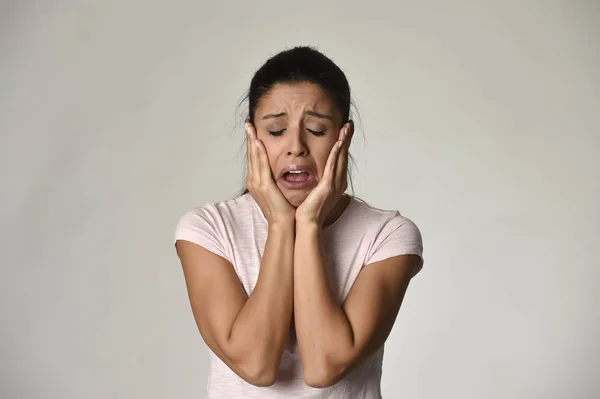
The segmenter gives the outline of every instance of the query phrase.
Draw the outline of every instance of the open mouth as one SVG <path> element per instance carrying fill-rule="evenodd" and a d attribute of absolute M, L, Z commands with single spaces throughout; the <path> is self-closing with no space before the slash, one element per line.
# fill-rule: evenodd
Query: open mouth
<path fill-rule="evenodd" d="M 300 183 L 308 181 L 310 174 L 308 171 L 290 171 L 285 173 L 282 177 L 286 182 L 295 183 Z"/>
<path fill-rule="evenodd" d="M 316 185 L 316 180 L 312 174 L 308 170 L 296 171 L 292 170 L 285 173 L 282 176 L 278 181 L 282 186 L 288 189 L 310 189 Z"/>

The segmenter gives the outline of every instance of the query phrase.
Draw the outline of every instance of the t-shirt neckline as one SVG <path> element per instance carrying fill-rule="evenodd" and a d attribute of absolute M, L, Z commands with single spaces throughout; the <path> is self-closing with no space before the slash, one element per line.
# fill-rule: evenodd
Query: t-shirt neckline
<path fill-rule="evenodd" d="M 349 203 L 340 215 L 334 222 L 327 226 L 321 229 L 322 232 L 326 232 L 330 230 L 335 226 L 339 224 L 341 220 L 345 218 L 349 211 L 355 201 L 353 197 L 346 194 L 342 194 L 349 197 L 350 199 Z M 250 200 L 254 205 L 256 207 L 264 222 L 268 224 L 268 222 L 262 210 L 258 204 L 252 196 L 251 193 L 247 193 Z"/>

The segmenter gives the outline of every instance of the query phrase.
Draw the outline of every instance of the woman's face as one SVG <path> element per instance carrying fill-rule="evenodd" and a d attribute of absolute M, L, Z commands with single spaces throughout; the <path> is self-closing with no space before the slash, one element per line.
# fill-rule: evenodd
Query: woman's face
<path fill-rule="evenodd" d="M 296 207 L 300 205 L 311 191 L 322 178 L 324 169 L 331 149 L 338 139 L 342 125 L 339 109 L 323 90 L 317 85 L 310 83 L 299 83 L 297 84 L 276 84 L 259 102 L 254 117 L 254 124 L 258 138 L 263 142 L 266 149 L 272 174 L 275 182 L 289 202 Z M 290 168 L 296 172 L 286 173 Z"/>

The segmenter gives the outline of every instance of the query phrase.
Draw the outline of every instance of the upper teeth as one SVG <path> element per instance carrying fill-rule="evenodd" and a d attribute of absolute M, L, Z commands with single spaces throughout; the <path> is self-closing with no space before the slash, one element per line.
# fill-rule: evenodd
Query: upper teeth
<path fill-rule="evenodd" d="M 290 171 L 287 173 L 301 173 L 304 171 Z"/>

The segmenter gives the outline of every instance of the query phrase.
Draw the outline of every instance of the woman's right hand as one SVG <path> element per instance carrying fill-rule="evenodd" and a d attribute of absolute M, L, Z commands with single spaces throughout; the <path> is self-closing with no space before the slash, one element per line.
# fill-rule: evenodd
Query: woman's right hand
<path fill-rule="evenodd" d="M 277 223 L 294 223 L 295 217 L 295 209 L 285 197 L 273 179 L 267 153 L 263 144 L 257 137 L 255 127 L 250 123 L 246 121 L 248 170 L 248 174 L 246 186 L 252 196 L 258 204 L 267 220 L 269 225 Z"/>

